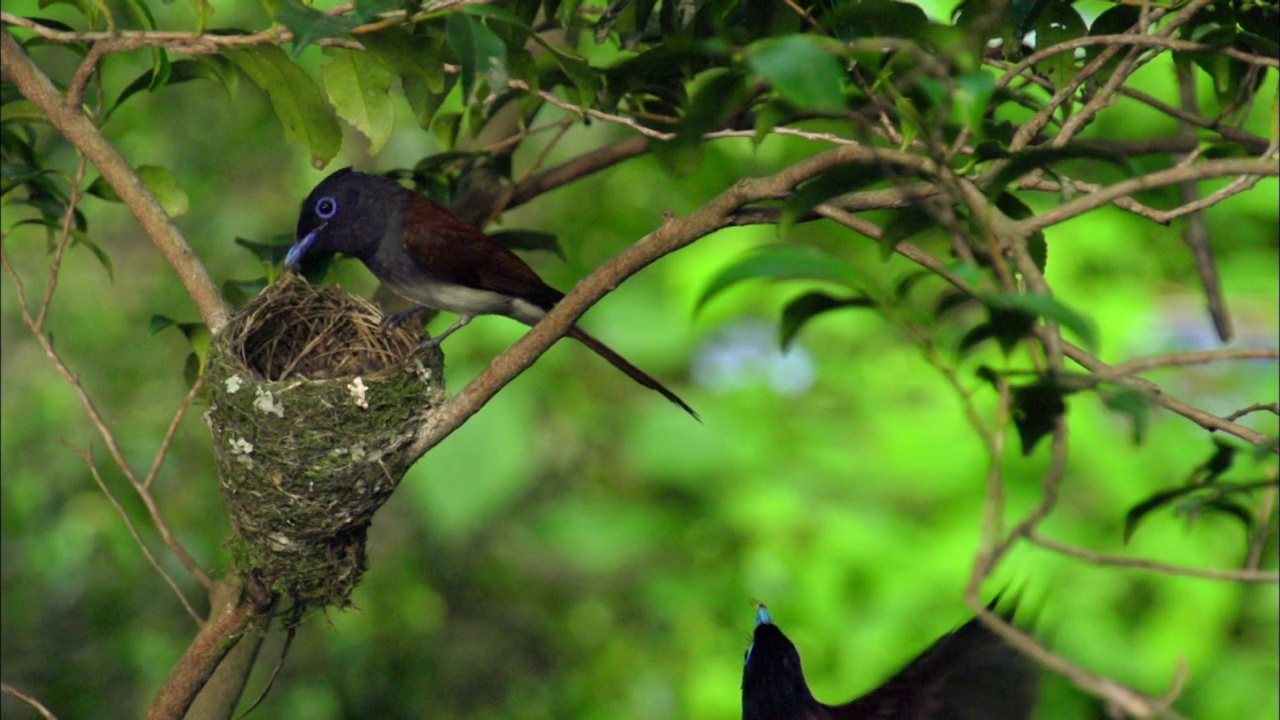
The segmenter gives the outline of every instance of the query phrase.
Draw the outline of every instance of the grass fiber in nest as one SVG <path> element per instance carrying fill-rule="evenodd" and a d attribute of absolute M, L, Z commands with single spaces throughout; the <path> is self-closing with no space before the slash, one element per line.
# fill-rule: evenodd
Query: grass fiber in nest
<path fill-rule="evenodd" d="M 445 400 L 440 351 L 412 353 L 420 338 L 409 329 L 383 330 L 380 311 L 371 304 L 336 287 L 316 287 L 290 273 L 235 312 L 224 329 L 215 337 L 205 366 L 211 404 L 204 417 L 211 429 L 222 493 L 228 506 L 233 533 L 229 543 L 236 571 L 292 598 L 298 607 L 345 607 L 366 566 L 365 539 L 374 513 L 389 498 L 411 463 L 405 452 L 433 408 Z"/>

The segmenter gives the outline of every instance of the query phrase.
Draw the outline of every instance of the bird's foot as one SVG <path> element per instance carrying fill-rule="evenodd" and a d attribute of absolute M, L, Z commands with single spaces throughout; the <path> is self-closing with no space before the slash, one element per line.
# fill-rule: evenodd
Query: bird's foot
<path fill-rule="evenodd" d="M 411 320 L 417 315 L 428 309 L 424 306 L 417 306 L 408 310 L 387 314 L 382 319 L 381 324 L 384 330 L 391 331 L 396 329 L 402 326 Z"/>
<path fill-rule="evenodd" d="M 417 345 L 414 351 L 414 354 L 427 350 L 439 348 L 441 342 L 444 338 L 444 335 L 434 337 L 428 337 Z"/>

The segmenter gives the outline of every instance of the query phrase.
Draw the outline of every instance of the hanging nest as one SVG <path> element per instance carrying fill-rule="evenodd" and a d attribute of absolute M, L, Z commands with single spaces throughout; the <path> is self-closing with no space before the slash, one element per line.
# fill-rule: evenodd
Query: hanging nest
<path fill-rule="evenodd" d="M 233 532 L 229 543 L 236 571 L 290 597 L 298 607 L 346 606 L 366 566 L 365 537 L 375 511 L 389 498 L 411 463 L 405 452 L 431 411 L 445 399 L 440 351 L 413 354 L 420 338 L 406 328 L 388 332 L 380 326 L 381 312 L 371 304 L 336 287 L 314 287 L 290 273 L 235 312 L 210 349 L 205 370 L 211 405 L 204 418 L 211 428 L 223 495 L 229 508 Z"/>

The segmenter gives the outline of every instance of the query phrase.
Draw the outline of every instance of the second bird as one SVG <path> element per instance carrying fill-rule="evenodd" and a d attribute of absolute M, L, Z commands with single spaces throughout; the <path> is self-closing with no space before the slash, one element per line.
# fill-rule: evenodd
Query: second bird
<path fill-rule="evenodd" d="M 391 326 L 400 325 L 422 309 L 433 308 L 459 314 L 459 320 L 442 334 L 423 343 L 432 347 L 480 314 L 504 315 L 533 327 L 565 295 L 545 283 L 518 255 L 433 201 L 386 178 L 345 169 L 332 173 L 311 192 L 302 205 L 295 241 L 285 260 L 289 268 L 334 252 L 357 257 L 387 288 L 416 305 L 412 310 L 388 316 L 384 322 Z M 643 386 L 655 390 L 697 419 L 697 413 L 672 391 L 576 325 L 568 333 Z"/>

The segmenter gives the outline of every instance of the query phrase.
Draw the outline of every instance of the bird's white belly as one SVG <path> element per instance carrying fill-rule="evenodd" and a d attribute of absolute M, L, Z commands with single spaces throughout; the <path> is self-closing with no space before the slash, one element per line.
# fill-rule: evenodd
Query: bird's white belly
<path fill-rule="evenodd" d="M 497 292 L 441 282 L 428 282 L 408 286 L 397 284 L 391 285 L 391 289 L 398 294 L 414 302 L 434 308 L 466 316 L 489 314 L 505 315 L 529 325 L 537 323 L 546 313 L 540 308 L 524 300 L 508 296 Z"/>

